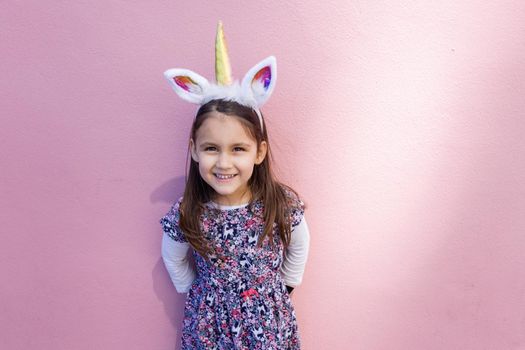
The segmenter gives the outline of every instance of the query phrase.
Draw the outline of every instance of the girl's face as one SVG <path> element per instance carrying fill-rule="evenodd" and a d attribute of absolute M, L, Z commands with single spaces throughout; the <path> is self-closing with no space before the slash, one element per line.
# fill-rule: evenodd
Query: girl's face
<path fill-rule="evenodd" d="M 267 150 L 267 144 L 264 140 L 257 148 L 257 142 L 245 129 L 238 117 L 226 115 L 213 110 L 197 131 L 195 140 L 190 139 L 190 147 L 193 160 L 199 164 L 199 172 L 204 181 L 214 189 L 216 193 L 214 201 L 223 205 L 235 205 L 247 203 L 251 198 L 251 193 L 248 184 L 253 172 L 254 166 L 261 163 L 265 158 Z"/>

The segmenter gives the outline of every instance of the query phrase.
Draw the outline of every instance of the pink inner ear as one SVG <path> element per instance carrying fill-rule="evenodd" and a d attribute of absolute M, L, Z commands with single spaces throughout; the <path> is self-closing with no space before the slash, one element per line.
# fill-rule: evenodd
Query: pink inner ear
<path fill-rule="evenodd" d="M 254 79 L 253 77 L 252 84 L 253 84 L 257 82 L 263 84 L 265 90 L 267 90 L 271 82 L 271 71 L 270 66 L 265 66 L 255 74 Z"/>
<path fill-rule="evenodd" d="M 176 84 L 183 89 L 188 92 L 192 93 L 199 92 L 202 90 L 200 86 L 188 76 L 175 76 L 173 78 Z"/>

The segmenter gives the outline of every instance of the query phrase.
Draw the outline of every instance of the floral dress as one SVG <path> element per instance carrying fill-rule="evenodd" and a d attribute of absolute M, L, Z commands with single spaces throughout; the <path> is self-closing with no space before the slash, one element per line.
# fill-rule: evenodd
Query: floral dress
<path fill-rule="evenodd" d="M 274 223 L 274 246 L 267 235 L 261 247 L 257 247 L 258 236 L 264 231 L 263 206 L 261 201 L 255 201 L 251 205 L 230 209 L 219 209 L 211 203 L 207 203 L 201 218 L 201 230 L 214 246 L 219 256 L 211 253 L 209 261 L 193 250 L 197 271 L 197 276 L 188 293 L 185 305 L 182 335 L 182 350 L 197 349 L 208 349 L 225 350 L 229 349 L 250 350 L 260 349 L 269 350 L 292 350 L 301 349 L 295 312 L 279 269 L 283 261 L 283 245 Z M 180 215 L 179 208 L 182 199 L 179 199 L 160 221 L 164 230 L 174 241 L 187 242 L 178 225 Z M 292 229 L 300 223 L 304 212 L 304 204 L 294 196 L 295 204 L 289 214 Z"/>

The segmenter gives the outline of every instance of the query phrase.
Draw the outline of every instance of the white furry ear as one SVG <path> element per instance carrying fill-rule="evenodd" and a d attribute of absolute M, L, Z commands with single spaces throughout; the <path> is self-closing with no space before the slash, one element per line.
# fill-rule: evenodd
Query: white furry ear
<path fill-rule="evenodd" d="M 277 77 L 276 62 L 276 58 L 273 56 L 269 56 L 257 64 L 248 71 L 244 77 L 241 86 L 244 93 L 249 96 L 251 95 L 257 103 L 258 107 L 261 107 L 268 99 L 271 95 L 275 86 Z"/>
<path fill-rule="evenodd" d="M 210 84 L 207 79 L 190 70 L 177 68 L 165 70 L 164 75 L 176 93 L 183 99 L 189 102 L 197 104 L 202 104 L 207 90 Z"/>

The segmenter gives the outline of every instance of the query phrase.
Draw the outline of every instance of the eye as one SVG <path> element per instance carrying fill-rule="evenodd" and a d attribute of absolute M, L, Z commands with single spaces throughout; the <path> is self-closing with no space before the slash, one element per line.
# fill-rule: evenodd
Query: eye
<path fill-rule="evenodd" d="M 217 148 L 214 146 L 208 146 L 204 148 L 204 151 L 209 152 L 213 152 L 217 151 Z"/>
<path fill-rule="evenodd" d="M 246 150 L 245 148 L 241 147 L 235 147 L 232 149 L 236 152 L 242 152 Z"/>

